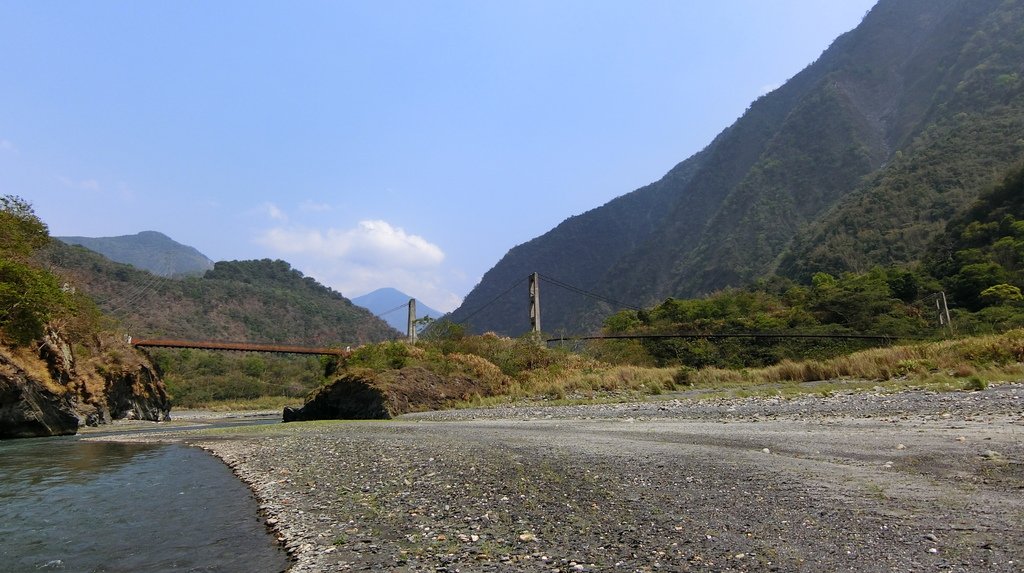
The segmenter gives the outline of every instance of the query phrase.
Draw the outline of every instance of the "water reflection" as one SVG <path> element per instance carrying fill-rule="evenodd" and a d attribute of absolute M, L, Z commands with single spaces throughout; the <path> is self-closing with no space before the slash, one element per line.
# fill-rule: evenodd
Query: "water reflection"
<path fill-rule="evenodd" d="M 202 451 L 182 446 L 87 442 L 72 438 L 49 438 L 0 442 L 0 569 L 14 572 L 48 570 L 109 572 L 206 571 L 281 571 L 288 565 L 282 552 L 273 545 L 256 514 L 255 500 L 223 464 Z"/>
<path fill-rule="evenodd" d="M 70 483 L 85 483 L 95 478 L 98 473 L 109 473 L 130 462 L 135 457 L 160 446 L 145 444 L 109 443 L 86 442 L 69 438 L 38 438 L 30 439 L 0 441 L 0 483 L 7 484 L 0 491 L 0 497 L 21 493 L 19 487 L 36 489 L 50 485 L 64 485 Z"/>

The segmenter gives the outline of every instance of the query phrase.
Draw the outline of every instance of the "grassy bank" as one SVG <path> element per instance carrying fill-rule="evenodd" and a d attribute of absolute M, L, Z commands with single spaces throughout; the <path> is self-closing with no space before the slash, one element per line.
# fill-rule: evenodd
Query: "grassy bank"
<path fill-rule="evenodd" d="M 543 369 L 520 372 L 501 395 L 464 401 L 458 406 L 483 406 L 522 400 L 533 400 L 551 403 L 623 400 L 681 390 L 693 398 L 729 396 L 791 396 L 803 394 L 827 394 L 840 391 L 871 390 L 895 391 L 912 388 L 940 391 L 981 390 L 989 384 L 1024 378 L 1024 329 L 1003 334 L 872 349 L 825 360 L 784 361 L 768 367 L 743 369 L 701 368 L 652 368 L 587 364 L 584 368 Z"/>
<path fill-rule="evenodd" d="M 633 400 L 670 393 L 695 398 L 730 396 L 783 396 L 869 389 L 891 391 L 910 388 L 951 391 L 984 389 L 988 384 L 1024 378 L 1024 329 L 1003 334 L 872 349 L 830 359 L 797 361 L 787 360 L 768 367 L 739 369 L 673 367 L 663 368 L 608 364 L 581 354 L 539 346 L 529 339 L 509 339 L 491 335 L 463 337 L 457 340 L 425 341 L 415 346 L 396 341 L 363 347 L 345 361 L 327 367 L 336 373 L 349 372 L 380 373 L 380 379 L 390 379 L 392 373 L 414 369 L 426 370 L 450 379 L 474 380 L 469 390 L 463 385 L 458 392 L 447 392 L 445 407 L 480 407 L 517 402 L 557 404 Z M 226 410 L 277 409 L 303 401 L 298 396 L 266 396 L 240 399 L 193 402 L 188 406 Z M 439 387 L 441 394 L 453 388 Z"/>

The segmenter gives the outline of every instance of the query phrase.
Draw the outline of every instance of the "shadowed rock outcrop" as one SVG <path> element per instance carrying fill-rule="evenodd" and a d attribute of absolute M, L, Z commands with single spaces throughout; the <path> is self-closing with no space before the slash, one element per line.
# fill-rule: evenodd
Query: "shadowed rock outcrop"
<path fill-rule="evenodd" d="M 387 419 L 408 412 L 443 408 L 452 401 L 465 400 L 481 390 L 479 382 L 466 375 L 443 376 L 422 367 L 409 367 L 401 369 L 379 372 L 368 370 L 357 370 L 349 371 L 332 383 L 320 389 L 300 408 L 285 407 L 283 415 L 283 422 L 324 419 Z"/>
<path fill-rule="evenodd" d="M 67 435 L 76 433 L 79 423 L 70 394 L 59 389 L 50 388 L 36 380 L 11 358 L 0 353 L 0 438 L 10 438 Z"/>
<path fill-rule="evenodd" d="M 145 355 L 110 337 L 97 336 L 87 345 L 77 345 L 82 356 L 77 356 L 65 339 L 51 331 L 33 348 L 16 348 L 0 347 L 0 438 L 34 437 L 75 434 L 81 425 L 97 425 L 119 419 L 162 421 L 169 417 L 170 402 L 163 384 Z"/>

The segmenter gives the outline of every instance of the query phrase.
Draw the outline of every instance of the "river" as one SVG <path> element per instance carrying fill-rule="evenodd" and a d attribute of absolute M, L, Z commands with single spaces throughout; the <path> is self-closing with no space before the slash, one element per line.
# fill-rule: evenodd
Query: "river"
<path fill-rule="evenodd" d="M 288 567 L 287 557 L 270 536 L 257 515 L 257 504 L 250 492 L 223 463 L 202 451 L 188 446 L 92 442 L 72 437 L 0 441 L 0 570 L 10 572 L 69 571 L 94 573 L 183 571 L 192 572 L 279 572 Z"/>

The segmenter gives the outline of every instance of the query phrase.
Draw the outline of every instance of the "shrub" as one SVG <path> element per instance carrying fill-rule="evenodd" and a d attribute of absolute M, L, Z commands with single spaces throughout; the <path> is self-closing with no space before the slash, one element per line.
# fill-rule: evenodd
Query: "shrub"
<path fill-rule="evenodd" d="M 697 370 L 688 366 L 681 366 L 674 372 L 672 379 L 675 384 L 679 386 L 684 386 L 689 387 L 694 385 L 694 378 Z"/>
<path fill-rule="evenodd" d="M 979 376 L 977 375 L 973 375 L 966 380 L 963 386 L 965 390 L 976 391 L 980 391 L 985 390 L 988 386 L 988 382 Z"/>

